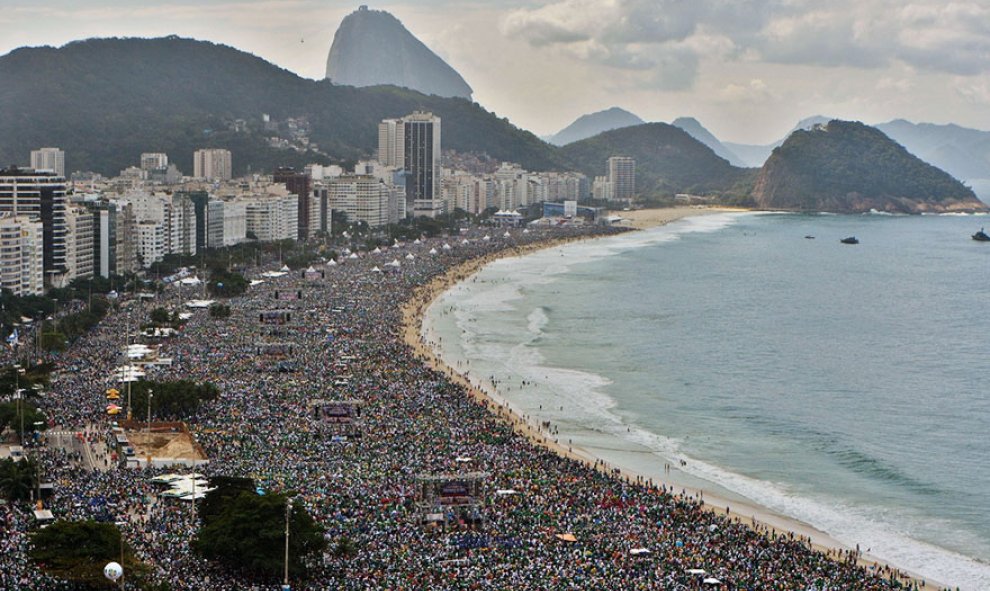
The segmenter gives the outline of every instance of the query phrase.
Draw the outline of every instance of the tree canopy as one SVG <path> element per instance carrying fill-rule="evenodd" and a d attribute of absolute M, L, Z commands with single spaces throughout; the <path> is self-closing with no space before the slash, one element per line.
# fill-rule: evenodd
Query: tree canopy
<path fill-rule="evenodd" d="M 120 531 L 115 524 L 90 521 L 71 521 L 59 520 L 32 534 L 29 556 L 47 573 L 58 578 L 94 588 L 106 588 L 107 582 L 103 574 L 103 568 L 108 562 L 115 561 L 121 563 L 126 577 L 141 577 L 147 569 L 136 559 L 130 547 L 122 542 Z"/>
<path fill-rule="evenodd" d="M 226 498 L 219 513 L 212 509 L 203 517 L 203 524 L 192 544 L 193 550 L 208 559 L 219 562 L 231 568 L 257 575 L 274 577 L 283 571 L 284 559 L 285 525 L 287 496 L 282 494 L 262 495 L 247 491 Z M 291 507 L 289 545 L 289 570 L 292 577 L 305 576 L 307 559 L 323 551 L 327 545 L 321 530 L 299 501 L 295 501 Z M 224 493 L 210 492 L 207 496 L 207 506 L 215 507 L 221 503 L 210 501 L 210 494 L 231 495 L 229 487 Z"/>

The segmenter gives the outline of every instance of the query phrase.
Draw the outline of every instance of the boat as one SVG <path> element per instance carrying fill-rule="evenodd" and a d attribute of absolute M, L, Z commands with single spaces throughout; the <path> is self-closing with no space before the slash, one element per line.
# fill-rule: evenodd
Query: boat
<path fill-rule="evenodd" d="M 815 236 L 809 235 L 804 236 L 805 239 L 809 239 L 810 240 L 815 239 Z"/>
<path fill-rule="evenodd" d="M 980 231 L 972 235 L 972 239 L 976 241 L 990 241 L 990 235 L 986 234 L 983 227 Z"/>
<path fill-rule="evenodd" d="M 845 238 L 844 238 L 840 240 L 841 243 L 854 245 L 855 244 L 859 244 L 859 242 L 857 238 L 853 236 Z"/>

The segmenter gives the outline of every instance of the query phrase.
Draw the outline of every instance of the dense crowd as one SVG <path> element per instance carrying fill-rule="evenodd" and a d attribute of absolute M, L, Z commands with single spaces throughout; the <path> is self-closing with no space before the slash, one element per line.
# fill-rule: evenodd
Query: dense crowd
<path fill-rule="evenodd" d="M 298 271 L 267 278 L 230 302 L 231 316 L 218 320 L 197 309 L 178 336 L 163 341 L 162 355 L 173 358 L 173 366 L 150 371 L 149 379 L 185 378 L 217 384 L 222 395 L 202 406 L 188 424 L 211 461 L 199 471 L 209 475 L 248 476 L 267 491 L 294 490 L 324 529 L 329 551 L 312 561 L 307 581 L 293 581 L 295 589 L 615 589 L 886 590 L 911 588 L 886 569 L 859 566 L 854 552 L 822 554 L 798 537 L 763 531 L 703 508 L 698 501 L 650 483 L 632 482 L 534 445 L 514 430 L 512 420 L 472 398 L 446 374 L 428 367 L 402 337 L 402 308 L 419 287 L 464 261 L 538 242 L 614 230 L 559 228 L 503 231 L 473 230 L 462 236 L 419 240 L 317 266 L 325 277 L 307 279 Z M 199 287 L 171 286 L 151 304 L 128 303 L 55 359 L 59 368 L 42 404 L 60 430 L 85 431 L 91 435 L 70 447 L 43 441 L 32 450 L 55 489 L 47 505 L 59 519 L 95 518 L 117 522 L 139 558 L 151 566 L 152 578 L 175 589 L 202 590 L 278 589 L 278 581 L 256 579 L 218 567 L 194 555 L 188 545 L 197 528 L 189 502 L 160 498 L 148 480 L 165 469 L 125 470 L 110 460 L 104 390 L 112 385 L 126 333 L 146 317 L 151 305 L 180 310 L 185 302 L 202 296 Z M 466 524 L 454 519 L 442 527 L 425 526 L 414 495 L 417 475 L 465 471 L 488 473 L 479 524 Z M 27 506 L 0 506 L 0 589 L 70 589 L 43 574 L 26 557 L 31 516 Z M 314 399 L 361 401 L 361 437 L 315 418 L 311 405 Z M 291 342 L 291 367 L 258 355 L 258 342 Z M 291 321 L 283 326 L 261 325 L 258 312 L 280 307 L 291 309 Z M 275 301 L 275 290 L 303 292 L 299 301 Z M 249 272 L 252 279 L 279 267 L 275 263 Z M 345 539 L 356 552 L 332 552 Z M 702 584 L 704 577 L 717 578 L 719 584 Z"/>

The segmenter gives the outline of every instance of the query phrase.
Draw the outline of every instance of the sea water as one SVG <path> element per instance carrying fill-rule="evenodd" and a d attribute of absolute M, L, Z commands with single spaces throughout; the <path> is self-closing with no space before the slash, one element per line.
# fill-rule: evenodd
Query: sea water
<path fill-rule="evenodd" d="M 968 590 L 990 590 L 990 247 L 969 238 L 987 218 L 975 216 L 847 216 L 772 214 L 718 214 L 689 218 L 660 228 L 551 248 L 527 256 L 497 261 L 442 296 L 429 310 L 424 328 L 429 339 L 441 340 L 443 357 L 489 387 L 521 414 L 554 423 L 559 441 L 645 475 L 664 476 L 664 465 L 673 465 L 677 482 L 754 503 L 809 524 L 841 542 L 930 579 Z M 841 237 L 858 236 L 859 245 L 840 244 Z"/>

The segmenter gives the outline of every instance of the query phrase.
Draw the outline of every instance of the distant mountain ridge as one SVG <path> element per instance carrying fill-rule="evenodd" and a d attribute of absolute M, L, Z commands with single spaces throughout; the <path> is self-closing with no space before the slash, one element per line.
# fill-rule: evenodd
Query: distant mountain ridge
<path fill-rule="evenodd" d="M 581 116 L 569 125 L 547 139 L 549 143 L 559 146 L 564 146 L 571 143 L 589 138 L 611 130 L 643 124 L 643 120 L 634 114 L 618 107 L 613 107 L 605 110 Z"/>
<path fill-rule="evenodd" d="M 799 130 L 810 130 L 813 126 L 827 124 L 832 118 L 817 115 L 800 120 L 782 139 L 770 144 L 764 145 L 724 142 L 725 146 L 740 158 L 742 165 L 750 167 L 761 167 L 769 157 L 773 150 L 783 144 L 792 133 Z"/>
<path fill-rule="evenodd" d="M 736 155 L 719 140 L 696 119 L 692 117 L 681 117 L 675 120 L 670 124 L 683 130 L 699 141 L 712 149 L 715 154 L 724 159 L 734 166 L 741 167 L 747 167 L 747 163 Z"/>
<path fill-rule="evenodd" d="M 753 191 L 753 198 L 758 208 L 797 211 L 825 211 L 841 213 L 866 212 L 872 210 L 906 213 L 961 211 L 987 211 L 986 205 L 979 201 L 971 190 L 947 173 L 921 160 L 877 129 L 860 123 L 834 120 L 825 125 L 818 125 L 809 131 L 797 130 L 779 147 L 775 149 L 761 170 Z"/>
<path fill-rule="evenodd" d="M 392 85 L 411 89 L 429 95 L 471 99 L 473 90 L 456 71 L 405 28 L 401 22 L 388 12 L 368 9 L 362 5 L 358 10 L 345 17 L 336 32 L 327 59 L 326 78 L 335 84 L 363 87 L 381 85 Z"/>

